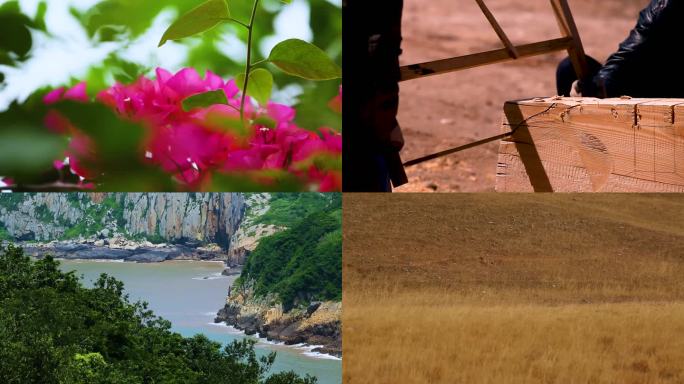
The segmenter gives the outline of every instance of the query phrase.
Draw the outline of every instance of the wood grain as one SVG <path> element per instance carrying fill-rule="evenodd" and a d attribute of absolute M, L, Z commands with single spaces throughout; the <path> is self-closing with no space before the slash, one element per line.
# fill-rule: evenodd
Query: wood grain
<path fill-rule="evenodd" d="M 503 132 L 515 130 L 514 135 L 501 141 L 497 171 L 496 190 L 502 192 L 516 192 L 539 191 L 538 185 L 549 184 L 548 190 L 559 192 L 684 192 L 684 99 L 626 99 L 562 98 L 555 97 L 507 102 L 504 106 Z"/>

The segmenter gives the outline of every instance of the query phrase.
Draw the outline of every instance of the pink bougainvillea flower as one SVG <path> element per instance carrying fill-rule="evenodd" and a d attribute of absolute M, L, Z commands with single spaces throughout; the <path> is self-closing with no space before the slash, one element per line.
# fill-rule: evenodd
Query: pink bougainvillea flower
<path fill-rule="evenodd" d="M 249 97 L 245 98 L 244 122 L 240 118 L 241 94 L 234 80 L 226 81 L 208 70 L 203 78 L 193 68 L 185 68 L 174 74 L 158 67 L 154 81 L 142 76 L 130 85 L 117 83 L 97 95 L 97 101 L 111 108 L 124 118 L 137 122 L 147 131 L 146 140 L 141 147 L 141 163 L 154 164 L 170 174 L 181 184 L 193 189 L 210 187 L 212 171 L 256 175 L 265 170 L 285 171 L 301 180 L 302 184 L 321 190 L 341 190 L 341 169 L 320 169 L 312 159 L 317 156 L 341 157 L 342 137 L 327 127 L 315 132 L 300 128 L 295 123 L 296 112 L 294 108 L 273 102 L 258 107 Z M 90 169 L 97 161 L 94 144 L 65 118 L 54 111 L 45 116 L 45 125 L 53 132 L 72 136 L 65 154 L 72 172 L 89 181 L 96 180 L 97 170 Z M 223 89 L 228 103 L 184 111 L 183 100 L 196 94 Z M 87 101 L 86 84 L 80 83 L 70 89 L 59 88 L 44 96 L 45 104 L 53 104 L 63 99 Z M 55 167 L 66 165 L 55 162 Z"/>
<path fill-rule="evenodd" d="M 65 134 L 72 131 L 73 127 L 69 121 L 62 115 L 58 112 L 54 110 L 50 110 L 47 114 L 44 119 L 44 123 L 47 128 L 54 133 L 61 134 Z"/>
<path fill-rule="evenodd" d="M 240 91 L 239 90 L 234 79 L 230 79 L 223 87 L 223 89 L 226 94 L 227 98 L 230 99 L 236 97 Z"/>
<path fill-rule="evenodd" d="M 65 165 L 66 165 L 64 161 L 60 160 L 54 160 L 53 163 L 53 167 L 58 170 L 59 170 L 63 169 Z"/>
<path fill-rule="evenodd" d="M 86 92 L 86 82 L 80 82 L 68 90 L 63 87 L 58 88 L 46 94 L 43 99 L 44 104 L 49 105 L 54 104 L 60 101 L 65 100 L 69 100 L 83 102 L 88 102 L 89 98 Z"/>
<path fill-rule="evenodd" d="M 183 172 L 191 168 L 205 169 L 216 166 L 224 162 L 232 143 L 230 137 L 207 130 L 200 126 L 188 123 L 184 123 L 175 126 L 158 128 L 158 132 L 151 141 L 149 150 L 154 161 L 161 165 L 163 169 L 170 172 L 175 171 Z"/>
<path fill-rule="evenodd" d="M 7 177 L 3 178 L 0 177 L 0 184 L 4 184 L 6 186 L 14 185 L 14 180 L 10 178 Z"/>
<path fill-rule="evenodd" d="M 250 149 L 242 149 L 230 152 L 227 157 L 223 165 L 223 171 L 238 171 L 257 170 L 263 168 L 265 153 L 271 153 L 278 149 L 273 146 L 271 149 L 265 146 L 256 146 Z"/>
<path fill-rule="evenodd" d="M 94 179 L 98 173 L 91 169 L 88 165 L 96 161 L 96 155 L 92 141 L 89 137 L 79 133 L 74 133 L 71 138 L 69 145 L 65 153 L 68 159 L 70 167 L 73 173 L 85 179 Z"/>
<path fill-rule="evenodd" d="M 53 104 L 61 100 L 63 95 L 65 91 L 65 87 L 60 87 L 46 94 L 43 99 L 43 102 L 47 105 Z"/>
<path fill-rule="evenodd" d="M 89 101 L 86 91 L 86 82 L 81 82 L 76 85 L 65 92 L 63 96 L 64 99 L 76 101 L 85 102 Z"/>
<path fill-rule="evenodd" d="M 78 184 L 79 188 L 85 190 L 95 190 L 96 187 L 94 183 L 85 181 L 86 180 L 80 180 Z"/>
<path fill-rule="evenodd" d="M 340 191 L 342 187 L 342 180 L 340 172 L 335 172 L 329 171 L 324 173 L 318 170 L 311 166 L 310 175 L 311 179 L 318 180 L 318 191 L 323 192 L 329 192 Z"/>
<path fill-rule="evenodd" d="M 292 122 L 296 116 L 296 112 L 293 108 L 280 104 L 269 102 L 267 106 L 268 116 L 275 120 L 277 124 L 276 128 L 286 125 Z"/>
<path fill-rule="evenodd" d="M 182 109 L 182 101 L 188 97 L 209 91 L 223 90 L 232 107 L 239 107 L 239 102 L 235 97 L 239 91 L 233 80 L 225 82 L 217 75 L 208 70 L 203 80 L 194 69 L 190 68 L 183 69 L 174 75 L 160 67 L 156 71 L 157 77 L 156 81 L 141 77 L 131 85 L 116 84 L 110 88 L 98 94 L 98 100 L 106 105 L 116 109 L 119 113 L 135 120 L 145 120 L 156 123 L 163 123 L 170 119 L 185 119 L 190 115 Z"/>
<path fill-rule="evenodd" d="M 322 138 L 320 137 L 312 138 L 304 142 L 297 150 L 293 155 L 293 161 L 299 161 L 304 160 L 316 154 L 323 153 L 342 154 L 342 136 L 329 129 L 321 129 Z"/>

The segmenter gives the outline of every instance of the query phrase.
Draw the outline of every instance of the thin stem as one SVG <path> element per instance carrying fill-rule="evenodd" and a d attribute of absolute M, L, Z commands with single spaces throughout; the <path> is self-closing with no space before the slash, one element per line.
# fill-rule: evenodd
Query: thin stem
<path fill-rule="evenodd" d="M 249 75 L 251 68 L 251 61 L 252 39 L 254 22 L 256 11 L 258 6 L 259 0 L 255 0 L 251 15 L 250 21 L 248 27 L 248 31 L 247 54 L 246 63 L 245 78 L 242 93 L 242 97 L 240 107 L 240 117 L 244 125 L 244 109 L 246 98 L 246 94 L 249 81 Z"/>
<path fill-rule="evenodd" d="M 268 59 L 262 59 L 264 60 L 260 60 L 251 64 L 252 67 L 254 67 L 261 64 L 268 62 Z"/>
<path fill-rule="evenodd" d="M 239 20 L 232 18 L 222 18 L 221 20 L 234 22 L 246 28 L 249 28 L 249 25 Z"/>
<path fill-rule="evenodd" d="M 239 108 L 234 106 L 229 103 L 228 104 L 224 104 L 231 108 L 235 110 L 236 112 L 240 112 L 240 109 Z"/>
<path fill-rule="evenodd" d="M 68 183 L 58 181 L 50 183 L 29 185 L 31 184 L 24 185 L 22 184 L 9 185 L 5 187 L 1 187 L 0 190 L 5 190 L 3 189 L 11 190 L 14 192 L 19 192 L 26 191 L 24 192 L 47 191 L 83 191 L 87 189 L 80 185 Z"/>

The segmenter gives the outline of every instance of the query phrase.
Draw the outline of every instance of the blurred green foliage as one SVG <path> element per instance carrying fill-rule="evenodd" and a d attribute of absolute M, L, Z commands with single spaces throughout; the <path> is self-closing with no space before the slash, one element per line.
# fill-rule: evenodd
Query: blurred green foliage
<path fill-rule="evenodd" d="M 29 29 L 39 29 L 45 31 L 46 28 L 44 19 L 47 9 L 46 1 L 39 3 L 37 14 L 35 18 L 31 19 L 21 12 L 18 1 L 13 1 L 6 2 L 0 6 L 0 64 L 7 65 L 15 65 L 17 61 L 23 61 L 27 59 L 33 44 L 33 40 Z"/>
<path fill-rule="evenodd" d="M 331 194 L 309 193 L 271 193 L 269 201 L 269 209 L 255 220 L 253 224 L 263 224 L 290 227 L 303 218 L 315 212 L 323 210 L 329 207 L 339 207 L 341 203 L 339 200 L 341 196 L 335 193 Z"/>
<path fill-rule="evenodd" d="M 9 110 L 0 113 L 0 176 L 10 176 L 16 184 L 38 186 L 43 190 L 63 190 L 64 186 L 55 186 L 54 181 L 68 182 L 77 181 L 67 170 L 53 170 L 52 160 L 59 159 L 69 141 L 48 131 L 42 123 L 47 111 L 41 100 L 49 89 L 38 89 L 26 102 L 12 104 Z M 138 151 L 142 130 L 134 124 L 122 122 L 104 108 L 82 104 L 65 103 L 57 108 L 92 137 L 101 156 L 97 165 L 109 171 L 98 180 L 98 189 L 112 191 L 134 191 L 173 190 L 178 189 L 168 176 L 142 163 L 133 154 Z M 72 7 L 71 11 L 94 42 L 115 42 L 128 46 L 145 33 L 162 12 L 171 11 L 176 17 L 198 5 L 198 0 L 103 0 L 84 12 Z M 50 25 L 46 26 L 45 17 L 49 9 L 47 1 L 41 1 L 34 19 L 22 14 L 17 1 L 13 0 L 0 5 L 0 65 L 17 66 L 30 58 L 33 44 L 32 30 L 50 34 Z M 339 93 L 340 80 L 312 81 L 290 76 L 280 71 L 272 71 L 276 88 L 282 89 L 290 85 L 299 85 L 303 92 L 294 106 L 297 110 L 296 123 L 303 128 L 314 130 L 324 126 L 342 131 L 341 116 L 330 109 L 328 102 Z M 180 42 L 187 50 L 186 66 L 195 68 L 200 74 L 209 69 L 225 78 L 235 78 L 244 68 L 244 57 L 230 57 L 220 50 L 227 36 L 233 35 L 243 42 L 247 40 L 247 31 L 236 24 L 223 24 L 198 36 Z M 99 64 L 90 68 L 85 79 L 73 79 L 67 86 L 86 80 L 88 95 L 92 97 L 115 82 L 130 83 L 142 75 L 153 75 L 155 63 L 133 61 L 123 58 L 118 49 Z M 340 66 L 342 57 L 341 32 L 341 8 L 324 0 L 309 0 L 311 28 L 313 32 L 313 44 L 321 48 Z M 258 48 L 266 37 L 274 35 L 274 21 L 285 5 L 280 0 L 262 0 L 254 25 L 254 60 L 265 59 Z M 255 190 L 270 189 L 245 178 L 218 174 L 207 188 L 211 190 Z M 250 15 L 253 0 L 228 0 L 231 17 L 247 22 Z M 263 178 L 273 180 L 274 190 L 278 183 L 297 185 L 289 176 L 263 171 Z M 0 72 L 0 92 L 6 75 Z"/>
<path fill-rule="evenodd" d="M 141 35 L 151 26 L 153 20 L 164 10 L 173 9 L 177 15 L 183 14 L 201 2 L 194 0 L 166 0 L 147 2 L 132 0 L 106 0 L 84 13 L 72 10 L 93 38 L 103 41 L 129 41 Z M 293 83 L 303 87 L 303 92 L 295 106 L 298 112 L 296 121 L 301 127 L 313 130 L 325 126 L 341 132 L 342 126 L 341 117 L 329 108 L 327 104 L 339 91 L 340 79 L 317 82 L 292 77 L 279 71 L 273 71 L 275 84 L 281 89 Z M 200 35 L 180 42 L 188 48 L 187 66 L 196 68 L 199 74 L 209 70 L 226 78 L 235 78 L 244 68 L 244 58 L 231 58 L 220 51 L 220 43 L 228 35 L 236 36 L 243 42 L 247 40 L 247 31 L 236 24 L 223 24 Z M 342 61 L 342 25 L 341 8 L 325 0 L 309 0 L 310 14 L 310 27 L 313 32 L 313 44 L 321 48 L 340 66 Z M 146 68 L 143 63 L 129 63 L 114 55 L 99 68 L 94 68 L 88 78 L 89 83 L 104 85 L 109 74 L 113 71 L 119 74 L 123 71 L 127 76 L 116 80 L 123 81 L 144 74 L 150 74 L 152 68 Z M 255 20 L 254 35 L 255 47 L 259 47 L 264 38 L 275 33 L 273 22 L 283 6 L 279 0 L 264 0 L 258 11 L 258 16 Z M 231 17 L 245 22 L 249 21 L 252 0 L 230 0 L 229 5 Z M 266 59 L 257 48 L 253 53 L 255 60 Z"/>
<path fill-rule="evenodd" d="M 14 0 L 3 3 L 0 7 L 0 65 L 14 66 L 19 62 L 25 61 L 28 57 L 33 44 L 33 39 L 30 30 L 33 29 L 46 30 L 45 17 L 47 9 L 47 5 L 44 0 L 39 3 L 35 18 L 31 19 L 25 15 L 21 13 L 18 1 Z M 4 73 L 0 72 L 0 91 L 5 79 Z"/>

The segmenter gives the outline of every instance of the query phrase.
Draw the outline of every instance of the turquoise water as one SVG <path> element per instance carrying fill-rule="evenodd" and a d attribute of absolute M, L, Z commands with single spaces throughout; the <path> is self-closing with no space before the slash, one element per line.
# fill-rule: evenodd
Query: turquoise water
<path fill-rule="evenodd" d="M 247 337 L 238 331 L 224 325 L 213 324 L 213 320 L 218 310 L 223 306 L 229 285 L 234 281 L 235 277 L 220 276 L 224 264 L 216 262 L 177 261 L 171 262 L 143 264 L 118 262 L 80 261 L 62 260 L 62 268 L 69 271 L 75 270 L 79 275 L 83 275 L 85 283 L 89 286 L 102 273 L 106 273 L 124 282 L 126 290 L 132 301 L 141 300 L 147 301 L 155 314 L 171 321 L 175 331 L 187 336 L 202 333 L 211 339 L 224 343 Z M 320 384 L 341 384 L 342 360 L 327 358 L 323 355 L 312 353 L 305 349 L 273 344 L 260 340 L 257 346 L 257 352 L 262 355 L 276 350 L 277 356 L 273 369 L 275 371 L 292 370 L 300 374 L 310 374 L 318 378 Z"/>

